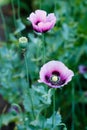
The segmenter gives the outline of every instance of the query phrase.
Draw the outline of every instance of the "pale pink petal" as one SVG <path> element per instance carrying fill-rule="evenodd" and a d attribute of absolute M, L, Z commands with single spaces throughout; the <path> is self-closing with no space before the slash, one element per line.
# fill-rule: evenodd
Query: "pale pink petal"
<path fill-rule="evenodd" d="M 41 32 L 42 34 L 42 32 L 41 28 L 37 27 L 39 26 L 35 24 L 32 24 L 33 28 L 36 32 Z"/>
<path fill-rule="evenodd" d="M 53 27 L 53 23 L 51 22 L 45 22 L 47 23 L 40 22 L 38 25 L 38 27 L 43 31 L 41 32 L 45 32 L 49 30 Z"/>
<path fill-rule="evenodd" d="M 30 15 L 31 16 L 26 19 L 30 20 L 33 24 L 34 23 L 37 21 L 37 17 L 36 17 L 35 13 L 31 13 Z"/>
<path fill-rule="evenodd" d="M 48 14 L 48 15 L 46 19 L 47 22 L 51 22 L 52 24 L 52 28 L 53 28 L 56 22 L 56 18 L 54 14 L 55 13 L 52 13 Z"/>
<path fill-rule="evenodd" d="M 48 14 L 48 15 L 46 19 L 47 22 L 49 22 L 53 20 L 56 22 L 56 18 L 54 14 L 55 13 L 52 13 Z"/>
<path fill-rule="evenodd" d="M 66 73 L 66 74 L 63 75 L 63 78 L 66 79 L 66 83 L 65 81 L 64 85 L 68 83 L 70 80 L 71 82 L 71 80 L 74 75 L 73 71 L 72 71 L 68 69 Z"/>
<path fill-rule="evenodd" d="M 37 10 L 35 11 L 36 17 L 37 17 L 39 21 L 41 21 L 45 22 L 46 20 L 46 13 L 47 15 L 46 11 L 41 10 Z"/>
<path fill-rule="evenodd" d="M 65 74 L 67 69 L 63 63 L 58 61 L 51 61 L 47 63 L 41 67 L 40 75 L 40 79 L 45 80 L 45 75 L 51 75 L 54 70 L 55 72 L 55 70 L 59 72 L 61 74 L 63 70 L 64 74 Z"/>
<path fill-rule="evenodd" d="M 49 16 L 46 16 L 46 11 L 40 10 L 36 10 L 35 13 L 33 11 L 27 19 L 31 21 L 32 25 L 34 30 L 41 33 L 48 31 L 53 28 L 56 22 L 56 18 L 54 14 L 55 13 L 51 13 L 47 15 Z"/>
<path fill-rule="evenodd" d="M 40 77 L 39 82 L 42 82 L 48 85 L 49 86 L 53 87 L 54 88 L 61 88 L 59 87 L 66 85 L 70 80 L 71 82 L 71 80 L 74 75 L 73 71 L 72 71 L 65 66 L 62 62 L 58 61 L 51 61 L 47 63 L 42 66 L 40 72 Z M 54 85 L 56 84 L 54 84 L 49 80 L 46 79 L 48 78 L 49 79 L 51 75 L 52 77 L 53 72 L 57 72 L 58 73 L 60 77 L 60 82 L 59 80 L 58 84 Z"/>

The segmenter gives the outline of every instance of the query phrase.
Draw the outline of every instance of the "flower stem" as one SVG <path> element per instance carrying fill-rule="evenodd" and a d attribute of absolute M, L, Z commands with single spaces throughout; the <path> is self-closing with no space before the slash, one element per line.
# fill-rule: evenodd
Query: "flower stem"
<path fill-rule="evenodd" d="M 54 90 L 53 99 L 53 116 L 52 120 L 53 130 L 54 130 L 55 124 L 55 92 Z"/>
<path fill-rule="evenodd" d="M 14 4 L 13 0 L 11 0 L 12 9 L 13 13 L 13 19 L 15 27 L 16 29 L 16 18 L 15 13 L 16 15 L 15 10 Z"/>
<path fill-rule="evenodd" d="M 75 102 L 74 98 L 75 94 L 75 88 L 73 87 L 75 87 L 73 83 L 72 84 L 72 126 L 71 130 L 72 130 L 76 129 L 74 128 L 74 124 L 75 112 Z"/>
<path fill-rule="evenodd" d="M 30 93 L 30 88 L 29 90 L 30 86 L 29 79 L 29 74 L 27 61 L 27 56 L 24 54 L 25 63 L 26 67 L 27 79 L 28 86 L 27 89 L 30 99 L 31 103 L 32 111 L 33 119 L 35 119 L 34 109 L 32 97 Z"/>
<path fill-rule="evenodd" d="M 1 130 L 2 124 L 2 115 L 0 118 L 0 130 Z"/>
<path fill-rule="evenodd" d="M 27 57 L 24 53 L 24 57 L 26 69 L 27 79 L 28 87 L 30 88 L 29 78 L 29 74 L 27 61 Z"/>
<path fill-rule="evenodd" d="M 42 0 L 40 0 L 39 3 L 39 9 L 41 9 L 41 6 Z"/>
<path fill-rule="evenodd" d="M 83 93 L 82 86 L 81 85 L 79 76 L 77 77 L 77 81 L 79 88 L 79 90 L 81 94 Z M 82 109 L 83 111 L 82 112 L 84 118 L 86 114 L 85 115 L 86 109 L 85 111 L 85 106 L 84 101 L 82 104 Z"/>
<path fill-rule="evenodd" d="M 8 35 L 6 25 L 5 18 L 2 11 L 1 6 L 0 8 L 0 12 L 1 18 L 3 23 L 5 36 L 6 39 L 6 41 L 8 36 L 7 33 Z"/>
<path fill-rule="evenodd" d="M 20 0 L 18 0 L 18 17 L 20 20 Z"/>
<path fill-rule="evenodd" d="M 57 0 L 55 0 L 54 3 L 54 13 L 56 13 L 56 12 L 57 8 L 56 10 L 57 6 Z"/>
<path fill-rule="evenodd" d="M 42 42 L 43 46 L 43 64 L 44 64 L 46 59 L 45 58 L 45 35 L 43 34 L 42 36 L 43 40 L 42 38 L 43 44 Z"/>

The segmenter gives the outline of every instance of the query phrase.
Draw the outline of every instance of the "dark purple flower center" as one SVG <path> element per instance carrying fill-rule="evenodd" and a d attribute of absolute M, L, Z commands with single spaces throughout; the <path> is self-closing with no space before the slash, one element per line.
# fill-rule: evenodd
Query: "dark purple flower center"
<path fill-rule="evenodd" d="M 83 71 L 86 72 L 87 72 L 87 67 L 83 67 Z"/>
<path fill-rule="evenodd" d="M 60 76 L 60 73 L 57 71 L 53 71 L 52 74 L 55 75 Z"/>
<path fill-rule="evenodd" d="M 39 20 L 35 23 L 37 25 L 41 22 Z"/>
<path fill-rule="evenodd" d="M 54 72 L 53 70 L 52 75 L 48 76 L 48 75 L 45 76 L 46 82 L 51 83 L 51 85 L 57 85 L 55 86 L 59 85 L 57 86 L 64 84 L 65 83 L 65 79 L 62 79 L 60 76 L 59 72 L 55 71 Z"/>
<path fill-rule="evenodd" d="M 54 75 L 50 76 L 50 79 L 49 79 L 51 83 L 51 84 L 56 85 L 58 84 L 60 80 L 60 76 Z"/>

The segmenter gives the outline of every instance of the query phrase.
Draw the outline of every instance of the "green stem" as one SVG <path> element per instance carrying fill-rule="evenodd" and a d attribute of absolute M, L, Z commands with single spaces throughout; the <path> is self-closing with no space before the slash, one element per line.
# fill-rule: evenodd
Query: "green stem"
<path fill-rule="evenodd" d="M 41 9 L 41 4 L 42 0 L 40 0 L 39 3 L 39 9 Z"/>
<path fill-rule="evenodd" d="M 31 103 L 32 111 L 33 119 L 35 119 L 34 109 L 32 97 L 30 91 L 29 87 L 30 89 L 29 77 L 29 73 L 28 69 L 27 58 L 25 54 L 24 55 L 25 63 L 26 67 L 27 79 L 28 86 L 27 89 L 30 99 Z"/>
<path fill-rule="evenodd" d="M 2 116 L 0 116 L 0 130 L 1 130 L 2 124 Z"/>
<path fill-rule="evenodd" d="M 45 35 L 43 33 L 42 38 L 43 44 L 42 42 L 43 46 L 42 45 L 43 49 L 43 64 L 44 64 L 46 59 L 45 58 L 45 48 L 46 50 L 45 45 Z"/>
<path fill-rule="evenodd" d="M 25 54 L 24 53 L 24 57 L 26 69 L 27 79 L 28 86 L 30 89 L 29 77 L 29 73 L 28 69 L 27 58 Z"/>
<path fill-rule="evenodd" d="M 54 12 L 55 14 L 57 9 L 56 8 L 57 5 L 57 1 L 55 0 L 54 5 Z"/>
<path fill-rule="evenodd" d="M 7 33 L 8 35 L 6 25 L 5 18 L 2 11 L 1 6 L 0 8 L 0 12 L 1 18 L 3 23 L 5 36 L 6 39 L 6 41 L 8 36 Z"/>
<path fill-rule="evenodd" d="M 20 19 L 20 0 L 18 0 L 18 19 Z"/>
<path fill-rule="evenodd" d="M 73 87 L 75 87 L 73 83 L 72 84 L 72 126 L 71 130 L 74 130 L 75 129 L 74 126 L 75 112 L 75 98 L 74 100 L 75 96 L 75 88 Z"/>
<path fill-rule="evenodd" d="M 53 116 L 52 120 L 53 130 L 54 130 L 55 124 L 55 92 L 54 90 L 53 99 Z"/>
<path fill-rule="evenodd" d="M 14 2 L 13 1 L 15 0 L 11 0 L 12 9 L 13 13 L 13 19 L 15 27 L 16 29 L 16 18 L 15 13 L 16 15 L 15 11 Z"/>
<path fill-rule="evenodd" d="M 79 77 L 77 75 L 77 81 L 79 88 L 80 93 L 82 94 L 83 92 L 82 87 L 80 82 L 81 82 Z M 82 106 L 82 111 L 83 117 L 85 117 L 85 113 L 86 109 L 85 111 L 85 105 L 83 101 Z"/>

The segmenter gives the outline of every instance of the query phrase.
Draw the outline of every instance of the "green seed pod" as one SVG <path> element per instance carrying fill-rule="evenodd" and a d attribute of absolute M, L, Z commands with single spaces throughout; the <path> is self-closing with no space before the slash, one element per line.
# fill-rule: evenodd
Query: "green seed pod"
<path fill-rule="evenodd" d="M 26 49 L 28 44 L 28 39 L 25 37 L 20 37 L 19 40 L 19 47 L 23 49 Z"/>

